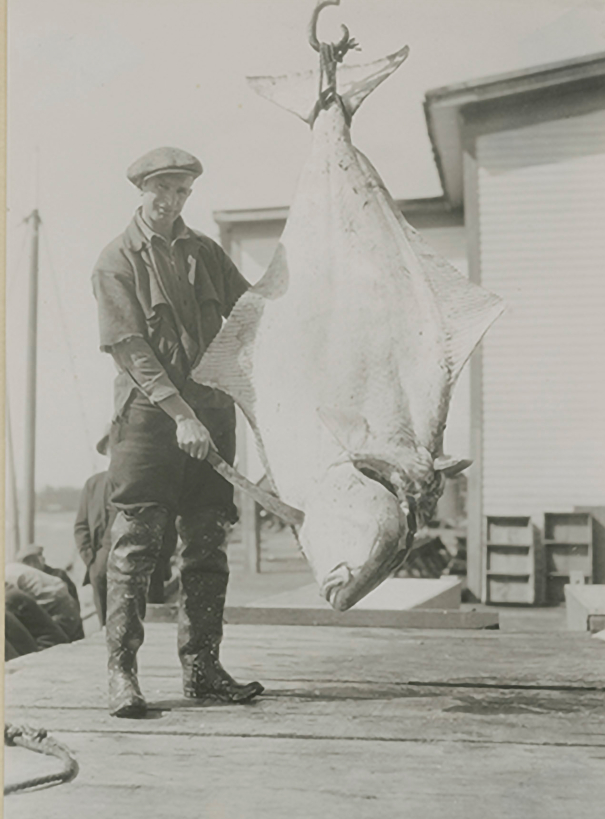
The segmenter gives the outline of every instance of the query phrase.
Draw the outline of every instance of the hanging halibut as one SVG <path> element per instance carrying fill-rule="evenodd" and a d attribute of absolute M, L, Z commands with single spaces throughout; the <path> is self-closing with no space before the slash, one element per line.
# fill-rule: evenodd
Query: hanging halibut
<path fill-rule="evenodd" d="M 464 364 L 486 330 L 503 309 L 500 298 L 471 283 L 432 250 L 402 216 L 370 162 L 351 143 L 349 127 L 353 115 L 365 97 L 403 63 L 408 48 L 366 66 L 337 67 L 345 53 L 356 45 L 346 32 L 339 44 L 318 44 L 315 32 L 318 12 L 335 1 L 319 3 L 311 24 L 311 42 L 320 54 L 320 71 L 286 77 L 249 79 L 256 91 L 301 116 L 313 129 L 312 151 L 302 173 L 280 244 L 264 277 L 241 298 L 194 373 L 195 379 L 232 395 L 253 428 L 268 478 L 281 500 L 305 513 L 297 536 L 324 595 L 335 609 L 348 609 L 390 574 L 409 549 L 417 523 L 431 516 L 443 486 L 443 475 L 454 475 L 471 463 L 443 456 L 442 443 L 452 389 Z"/>

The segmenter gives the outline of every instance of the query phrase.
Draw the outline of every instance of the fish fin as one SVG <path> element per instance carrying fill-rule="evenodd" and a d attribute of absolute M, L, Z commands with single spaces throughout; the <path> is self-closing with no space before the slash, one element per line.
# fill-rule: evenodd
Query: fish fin
<path fill-rule="evenodd" d="M 452 386 L 473 351 L 494 321 L 502 314 L 506 306 L 502 298 L 471 281 L 460 273 L 448 260 L 434 251 L 421 235 L 407 221 L 390 195 L 376 169 L 365 155 L 357 151 L 359 162 L 372 180 L 376 190 L 382 198 L 386 207 L 395 215 L 430 285 L 443 320 L 446 339 L 446 353 Z"/>
<path fill-rule="evenodd" d="M 370 430 L 367 420 L 360 414 L 353 410 L 343 410 L 327 407 L 319 407 L 317 413 L 324 424 L 344 450 L 350 453 L 357 453 L 362 451 L 370 435 Z"/>
<path fill-rule="evenodd" d="M 373 90 L 399 68 L 409 54 L 409 47 L 405 46 L 398 51 L 378 60 L 364 64 L 339 67 L 337 72 L 338 92 L 342 99 L 348 112 L 352 116 L 358 109 L 365 98 L 371 94 Z"/>
<path fill-rule="evenodd" d="M 446 351 L 452 384 L 456 381 L 464 365 L 489 328 L 505 309 L 505 303 L 503 299 L 482 287 L 470 281 L 443 257 L 436 253 L 402 216 L 400 220 L 408 239 L 420 261 L 431 286 L 444 323 L 446 338 Z"/>
<path fill-rule="evenodd" d="M 442 472 L 447 477 L 451 478 L 457 475 L 465 469 L 472 465 L 472 460 L 443 455 L 435 458 L 433 465 L 434 470 Z"/>
<path fill-rule="evenodd" d="M 249 85 L 256 93 L 283 108 L 297 115 L 304 121 L 310 124 L 313 118 L 318 95 L 319 74 L 316 70 L 278 76 L 269 76 L 247 77 L 246 79 Z"/>
<path fill-rule="evenodd" d="M 279 495 L 266 454 L 256 415 L 256 392 L 254 384 L 254 348 L 260 322 L 267 303 L 282 296 L 288 290 L 289 278 L 286 249 L 280 242 L 263 277 L 238 300 L 225 323 L 204 354 L 200 362 L 190 375 L 194 381 L 219 389 L 232 397 L 244 414 L 253 432 L 259 456 L 264 467 L 267 479 L 274 494 Z"/>
<path fill-rule="evenodd" d="M 269 76 L 247 77 L 247 82 L 256 93 L 298 116 L 304 121 L 310 124 L 314 119 L 318 97 L 320 76 L 317 70 L 277 76 Z M 349 114 L 353 115 L 367 96 L 399 67 L 408 55 L 410 47 L 406 46 L 397 52 L 381 59 L 366 64 L 338 67 L 337 74 L 338 91 Z"/>
<path fill-rule="evenodd" d="M 227 320 L 202 357 L 200 362 L 190 375 L 194 381 L 219 389 L 231 396 L 242 410 L 253 428 L 257 429 L 255 414 L 256 394 L 253 379 L 253 350 L 259 324 L 267 301 L 277 298 L 287 291 L 289 279 L 285 247 L 280 243 L 264 276 L 238 300 Z"/>
<path fill-rule="evenodd" d="M 203 355 L 200 362 L 191 373 L 191 377 L 195 382 L 216 388 L 230 395 L 241 408 L 251 424 L 255 424 L 255 412 L 256 394 L 251 376 L 252 360 L 252 348 L 265 303 L 264 297 L 250 290 L 241 297 L 233 309 L 228 319 Z"/>

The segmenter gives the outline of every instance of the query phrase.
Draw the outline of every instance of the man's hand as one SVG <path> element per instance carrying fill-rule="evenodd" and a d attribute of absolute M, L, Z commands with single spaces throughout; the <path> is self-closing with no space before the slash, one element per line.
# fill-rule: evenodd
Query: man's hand
<path fill-rule="evenodd" d="M 177 442 L 179 447 L 192 457 L 204 460 L 208 453 L 211 443 L 211 437 L 206 427 L 196 418 L 189 418 L 181 416 L 176 419 L 177 426 L 176 428 Z"/>
<path fill-rule="evenodd" d="M 198 419 L 191 408 L 178 393 L 165 399 L 157 404 L 176 422 L 176 433 L 178 446 L 190 456 L 202 460 L 206 458 L 212 442 L 209 432 L 202 422 Z"/>

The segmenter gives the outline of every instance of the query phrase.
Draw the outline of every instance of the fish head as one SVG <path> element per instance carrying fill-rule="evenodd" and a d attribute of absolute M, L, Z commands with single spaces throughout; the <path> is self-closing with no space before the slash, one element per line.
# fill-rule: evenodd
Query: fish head
<path fill-rule="evenodd" d="M 318 483 L 305 504 L 305 519 L 299 535 L 303 550 L 312 568 L 322 594 L 335 609 L 342 611 L 351 607 L 389 576 L 405 556 L 408 527 L 406 513 L 393 490 L 365 474 L 350 461 L 332 465 Z"/>
<path fill-rule="evenodd" d="M 412 544 L 417 527 L 428 523 L 432 518 L 447 477 L 452 477 L 468 466 L 471 461 L 443 456 L 433 458 L 426 448 L 418 446 L 401 449 L 397 460 L 378 455 L 348 453 L 342 460 L 331 465 L 310 495 L 305 506 L 305 517 L 299 535 L 303 550 L 312 568 L 322 594 L 334 609 L 345 611 L 375 588 L 401 565 Z"/>
<path fill-rule="evenodd" d="M 472 461 L 443 455 L 434 456 L 428 448 L 420 443 L 409 424 L 401 423 L 396 435 L 382 436 L 375 434 L 366 418 L 356 410 L 344 410 L 321 405 L 317 410 L 318 415 L 325 427 L 342 450 L 344 457 L 366 476 L 380 483 L 399 499 L 400 504 L 407 514 L 412 511 L 420 525 L 430 522 L 443 489 L 446 477 L 452 477 L 470 465 Z M 440 452 L 440 437 L 436 442 Z"/>
<path fill-rule="evenodd" d="M 357 469 L 390 489 L 397 496 L 401 507 L 408 519 L 412 518 L 414 531 L 422 526 L 426 525 L 433 519 L 439 499 L 443 493 L 446 478 L 452 478 L 472 464 L 471 460 L 442 455 L 435 457 L 422 445 L 406 446 L 395 449 L 396 456 L 391 458 L 372 455 L 352 455 L 351 459 Z"/>

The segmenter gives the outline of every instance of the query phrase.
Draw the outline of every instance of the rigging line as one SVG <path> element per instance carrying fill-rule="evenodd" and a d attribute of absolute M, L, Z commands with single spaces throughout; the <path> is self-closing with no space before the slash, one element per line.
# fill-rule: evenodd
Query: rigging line
<path fill-rule="evenodd" d="M 41 232 L 49 264 L 55 297 L 57 302 L 60 320 L 67 349 L 71 372 L 73 379 L 87 443 L 91 457 L 91 464 L 93 473 L 96 466 L 96 459 L 92 441 L 93 439 L 90 430 L 82 393 L 80 388 L 78 375 L 75 368 L 75 358 L 61 299 L 57 275 L 53 263 L 48 236 L 43 223 Z"/>
<path fill-rule="evenodd" d="M 14 286 L 18 278 L 20 269 L 22 264 L 27 237 L 27 230 L 24 230 L 21 246 L 19 252 L 18 259 L 16 264 L 12 271 L 10 279 L 8 281 L 8 285 L 6 291 L 6 299 L 10 298 L 13 292 Z M 21 225 L 25 224 L 26 220 L 24 220 L 19 224 Z"/>

